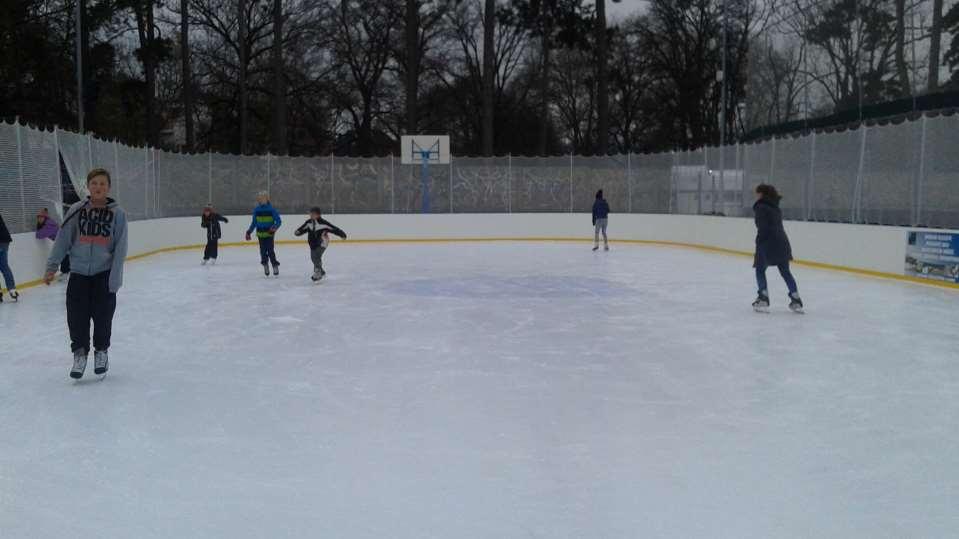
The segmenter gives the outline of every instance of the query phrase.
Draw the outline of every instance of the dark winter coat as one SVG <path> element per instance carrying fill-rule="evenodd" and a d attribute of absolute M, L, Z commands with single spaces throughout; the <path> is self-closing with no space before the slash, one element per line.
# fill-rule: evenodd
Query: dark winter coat
<path fill-rule="evenodd" d="M 12 242 L 12 238 L 3 220 L 2 216 L 0 216 L 0 244 L 8 244 Z"/>
<path fill-rule="evenodd" d="M 222 236 L 220 222 L 228 223 L 228 219 L 225 217 L 217 213 L 212 213 L 208 216 L 204 215 L 201 216 L 201 227 L 207 229 L 207 237 L 208 241 L 212 241 L 219 240 Z"/>
<path fill-rule="evenodd" d="M 607 219 L 610 212 L 609 205 L 605 199 L 596 199 L 593 205 L 592 210 L 592 222 L 594 226 L 597 220 L 598 219 Z"/>
<path fill-rule="evenodd" d="M 329 240 L 329 234 L 332 233 L 346 240 L 346 233 L 322 218 L 317 220 L 309 219 L 294 232 L 297 237 L 307 233 L 308 243 L 312 251 L 318 247 L 327 247 Z"/>
<path fill-rule="evenodd" d="M 791 246 L 783 225 L 783 219 L 778 200 L 770 200 L 766 198 L 761 198 L 754 205 L 755 223 L 757 228 L 756 249 L 754 259 L 754 267 L 777 266 L 792 260 Z"/>

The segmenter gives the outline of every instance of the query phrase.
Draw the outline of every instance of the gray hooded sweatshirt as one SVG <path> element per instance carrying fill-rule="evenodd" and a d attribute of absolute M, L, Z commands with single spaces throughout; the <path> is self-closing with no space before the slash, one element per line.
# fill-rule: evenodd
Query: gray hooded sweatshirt
<path fill-rule="evenodd" d="M 64 220 L 47 263 L 47 272 L 55 272 L 65 256 L 69 254 L 71 271 L 79 275 L 92 276 L 110 270 L 109 287 L 110 293 L 116 293 L 122 285 L 123 275 L 123 266 L 127 252 L 127 222 L 125 213 L 114 200 L 108 198 L 106 208 L 93 208 L 88 198 L 71 206 L 64 216 Z"/>

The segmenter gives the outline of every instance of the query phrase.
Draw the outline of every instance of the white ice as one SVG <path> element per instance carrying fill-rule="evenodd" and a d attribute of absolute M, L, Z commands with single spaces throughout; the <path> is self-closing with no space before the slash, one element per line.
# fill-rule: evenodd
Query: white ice
<path fill-rule="evenodd" d="M 328 280 L 313 286 L 306 246 L 280 247 L 281 277 L 264 279 L 252 248 L 225 248 L 216 267 L 200 267 L 199 251 L 164 254 L 129 263 L 119 301 L 108 378 L 72 382 L 63 304 L 65 284 L 25 290 L 20 304 L 0 304 L 3 347 L 0 381 L 0 538 L 298 537 L 348 538 L 947 537 L 959 532 L 959 292 L 801 267 L 795 269 L 809 314 L 789 314 L 780 277 L 771 270 L 773 313 L 752 313 L 754 289 L 749 259 L 677 248 L 615 245 L 610 253 L 592 253 L 586 243 L 494 244 L 333 245 L 325 258 Z"/>

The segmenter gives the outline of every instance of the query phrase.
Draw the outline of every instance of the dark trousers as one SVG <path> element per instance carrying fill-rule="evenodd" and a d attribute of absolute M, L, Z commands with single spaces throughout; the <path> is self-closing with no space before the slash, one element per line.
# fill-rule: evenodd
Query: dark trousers
<path fill-rule="evenodd" d="M 787 262 L 777 266 L 781 275 L 787 286 L 790 294 L 798 293 L 798 290 L 796 282 L 790 270 L 789 263 Z M 756 270 L 756 276 L 759 292 L 767 292 L 767 281 L 765 273 L 767 268 L 765 265 L 757 265 Z"/>
<path fill-rule="evenodd" d="M 266 238 L 258 237 L 261 260 L 261 264 L 267 264 L 269 262 L 274 266 L 278 266 L 279 264 L 276 257 L 274 246 L 274 237 L 271 236 Z"/>
<path fill-rule="evenodd" d="M 67 318 L 71 341 L 71 348 L 74 352 L 79 349 L 90 350 L 90 324 L 92 319 L 94 329 L 93 334 L 93 342 L 94 350 L 107 350 L 110 346 L 113 318 L 116 307 L 116 294 L 109 291 L 109 282 L 110 270 L 91 276 L 86 276 L 72 273 L 68 282 L 66 298 Z"/>
<path fill-rule="evenodd" d="M 311 259 L 313 263 L 315 273 L 321 274 L 325 273 L 322 266 L 322 257 L 326 249 L 326 248 L 322 246 L 318 246 L 311 250 Z"/>
<path fill-rule="evenodd" d="M 204 260 L 213 259 L 217 259 L 218 253 L 218 239 L 208 239 L 204 252 Z"/>

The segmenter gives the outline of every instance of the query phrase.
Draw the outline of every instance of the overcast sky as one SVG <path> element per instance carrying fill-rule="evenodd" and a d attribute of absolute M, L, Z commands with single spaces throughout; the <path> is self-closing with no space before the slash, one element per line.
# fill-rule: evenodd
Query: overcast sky
<path fill-rule="evenodd" d="M 607 11 L 610 19 L 620 19 L 644 9 L 646 4 L 645 0 L 622 0 L 622 2 L 617 4 L 607 0 Z"/>

